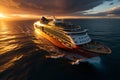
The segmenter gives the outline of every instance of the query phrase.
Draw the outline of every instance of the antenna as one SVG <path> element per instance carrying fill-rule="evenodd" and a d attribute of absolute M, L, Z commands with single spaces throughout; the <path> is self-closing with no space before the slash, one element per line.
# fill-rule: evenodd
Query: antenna
<path fill-rule="evenodd" d="M 54 15 L 53 17 L 53 21 L 56 21 L 56 17 Z"/>

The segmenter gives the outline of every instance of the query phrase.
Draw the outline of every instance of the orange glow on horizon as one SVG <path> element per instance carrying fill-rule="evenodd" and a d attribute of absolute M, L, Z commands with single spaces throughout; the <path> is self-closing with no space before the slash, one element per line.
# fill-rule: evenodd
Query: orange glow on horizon
<path fill-rule="evenodd" d="M 8 16 L 3 15 L 5 14 L 0 13 L 0 18 L 6 18 Z"/>
<path fill-rule="evenodd" d="M 36 19 L 40 18 L 40 15 L 28 14 L 12 14 L 10 15 L 13 19 L 13 17 L 16 17 L 20 19 L 21 18 L 26 19 L 24 18 L 30 19 L 34 19 L 38 18 Z"/>
<path fill-rule="evenodd" d="M 10 14 L 8 13 L 4 14 L 0 12 L 0 19 L 3 20 L 21 20 L 34 19 L 40 19 L 42 15 L 30 14 L 23 14 L 25 13 L 21 14 Z M 61 16 L 63 15 L 59 16 L 56 16 L 57 19 L 88 19 L 101 18 L 111 18 L 120 19 L 120 17 L 116 16 L 71 16 L 67 15 L 69 16 L 63 16 L 65 15 Z M 53 15 L 45 15 L 45 17 L 47 17 L 49 19 L 53 19 L 52 16 Z"/>
<path fill-rule="evenodd" d="M 39 15 L 27 14 L 9 14 L 5 13 L 7 14 L 0 13 L 0 19 L 3 20 L 18 20 L 31 19 L 39 19 L 41 17 Z"/>

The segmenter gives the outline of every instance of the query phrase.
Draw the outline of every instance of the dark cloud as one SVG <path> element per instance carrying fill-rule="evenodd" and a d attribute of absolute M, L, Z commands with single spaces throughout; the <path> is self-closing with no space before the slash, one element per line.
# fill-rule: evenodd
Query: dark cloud
<path fill-rule="evenodd" d="M 34 14 L 44 14 L 57 15 L 70 14 L 78 11 L 80 12 L 91 9 L 101 4 L 105 1 L 114 1 L 112 0 L 0 0 L 0 9 L 2 5 L 2 7 L 3 7 L 8 11 L 6 12 L 15 13 L 25 13 L 29 14 L 27 13 Z M 114 2 L 110 3 L 110 5 L 114 4 L 112 3 Z M 106 13 L 102 13 L 100 14 L 104 14 Z"/>
<path fill-rule="evenodd" d="M 87 10 L 93 8 L 98 5 L 102 4 L 104 0 L 0 0 L 0 5 L 10 9 L 10 7 L 12 12 L 17 12 L 17 10 L 24 12 L 27 12 L 41 14 L 65 14 L 72 13 L 78 11 L 82 11 Z M 110 1 L 112 0 L 108 0 Z"/>

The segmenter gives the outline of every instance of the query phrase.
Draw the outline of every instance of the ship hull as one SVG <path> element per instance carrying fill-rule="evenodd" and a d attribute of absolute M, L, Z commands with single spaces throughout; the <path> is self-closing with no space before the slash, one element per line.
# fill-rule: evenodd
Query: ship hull
<path fill-rule="evenodd" d="M 98 56 L 101 54 L 97 54 L 93 52 L 85 50 L 79 46 L 74 47 L 76 48 L 72 48 L 72 49 L 67 47 L 57 40 L 55 39 L 51 36 L 47 34 L 41 30 L 35 27 L 33 28 L 35 28 L 35 32 L 39 35 L 47 39 L 48 40 L 56 46 L 64 50 L 66 50 L 71 53 L 72 52 L 76 54 L 78 54 L 86 58 L 89 58 Z"/>

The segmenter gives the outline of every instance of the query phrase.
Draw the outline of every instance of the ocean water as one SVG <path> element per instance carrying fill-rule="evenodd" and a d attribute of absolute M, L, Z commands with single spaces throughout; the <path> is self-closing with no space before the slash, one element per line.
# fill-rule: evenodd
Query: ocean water
<path fill-rule="evenodd" d="M 65 20 L 81 26 L 82 28 L 86 28 L 89 30 L 88 32 L 92 39 L 100 42 L 108 46 L 112 49 L 112 54 L 108 55 L 104 55 L 83 61 L 76 65 L 72 65 L 71 62 L 72 60 L 67 59 L 67 57 L 64 57 L 64 54 L 73 54 L 66 51 L 64 51 L 58 48 L 51 43 L 47 40 L 42 37 L 37 38 L 33 27 L 33 23 L 37 20 L 30 20 L 10 21 L 0 21 L 0 80 L 116 80 L 120 79 L 119 75 L 120 73 L 120 45 L 120 19 L 78 19 L 72 20 L 68 19 L 70 20 Z"/>

